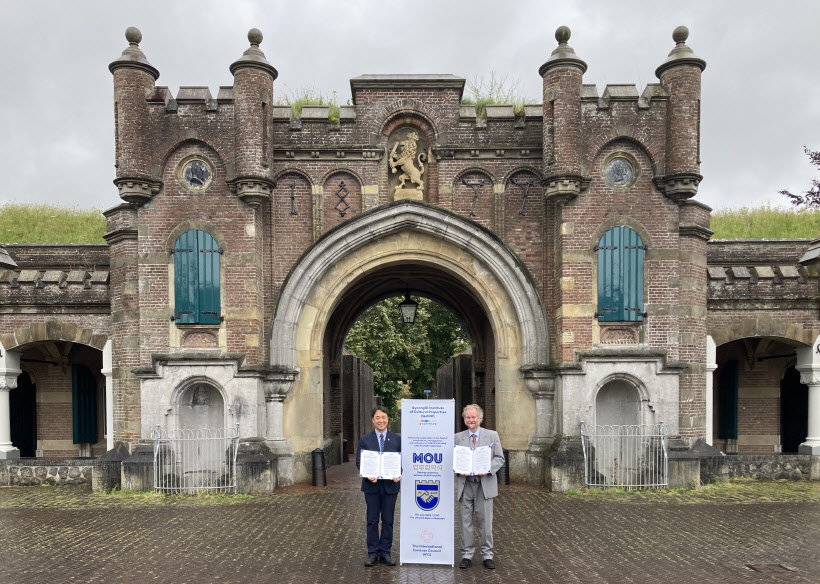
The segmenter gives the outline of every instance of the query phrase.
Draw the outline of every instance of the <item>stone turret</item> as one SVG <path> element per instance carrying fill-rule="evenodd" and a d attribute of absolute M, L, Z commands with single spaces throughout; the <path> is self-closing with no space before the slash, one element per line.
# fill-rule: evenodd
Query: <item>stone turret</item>
<path fill-rule="evenodd" d="M 109 69 L 114 77 L 116 177 L 114 181 L 119 190 L 120 197 L 130 203 L 140 205 L 148 201 L 160 190 L 162 183 L 151 176 L 151 133 L 148 128 L 150 121 L 146 97 L 154 90 L 155 82 L 159 76 L 159 71 L 151 65 L 139 47 L 142 37 L 141 31 L 134 27 L 128 27 L 125 33 L 129 45 L 123 52 L 121 56 L 110 64 Z"/>
<path fill-rule="evenodd" d="M 680 26 L 673 31 L 673 40 L 677 43 L 665 62 L 656 69 L 656 74 L 665 90 L 669 93 L 669 103 L 667 115 L 665 165 L 662 174 L 656 181 L 658 188 L 673 200 L 687 199 L 696 195 L 699 182 L 702 178 L 700 174 L 700 119 L 701 75 L 706 66 L 706 62 L 695 55 L 691 48 L 685 44 L 689 34 L 688 27 Z"/>
<path fill-rule="evenodd" d="M 253 27 L 248 33 L 249 47 L 240 58 L 229 67 L 234 77 L 236 155 L 235 160 L 235 175 L 229 182 L 230 188 L 240 199 L 254 207 L 269 199 L 274 185 L 271 179 L 270 165 L 272 157 L 272 150 L 270 132 L 271 108 L 273 101 L 273 83 L 278 75 L 277 71 L 267 60 L 259 46 L 263 38 L 261 31 Z"/>
<path fill-rule="evenodd" d="M 547 197 L 560 197 L 571 198 L 578 195 L 587 180 L 582 174 L 581 166 L 582 140 L 581 93 L 584 73 L 588 67 L 567 43 L 572 33 L 568 27 L 562 26 L 556 30 L 555 37 L 559 44 L 550 57 L 539 69 L 539 73 L 543 79 L 543 121 L 544 143 L 543 156 Z"/>

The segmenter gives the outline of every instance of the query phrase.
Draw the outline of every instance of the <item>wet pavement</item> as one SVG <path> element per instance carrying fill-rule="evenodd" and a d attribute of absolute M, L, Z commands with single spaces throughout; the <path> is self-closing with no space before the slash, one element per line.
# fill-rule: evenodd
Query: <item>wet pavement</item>
<path fill-rule="evenodd" d="M 266 497 L 209 500 L 193 497 L 124 497 L 96 495 L 81 487 L 0 487 L 0 583 L 45 582 L 116 582 L 324 583 L 346 582 L 367 583 L 532 583 L 555 582 L 587 583 L 820 582 L 820 503 L 619 503 L 567 497 L 538 488 L 519 485 L 503 487 L 494 507 L 496 571 L 485 570 L 477 560 L 467 571 L 457 567 L 412 565 L 364 567 L 364 499 L 351 464 L 328 470 L 328 487 L 293 486 Z M 394 556 L 398 556 L 399 514 L 397 510 Z M 456 556 L 458 551 L 458 528 L 456 524 Z"/>

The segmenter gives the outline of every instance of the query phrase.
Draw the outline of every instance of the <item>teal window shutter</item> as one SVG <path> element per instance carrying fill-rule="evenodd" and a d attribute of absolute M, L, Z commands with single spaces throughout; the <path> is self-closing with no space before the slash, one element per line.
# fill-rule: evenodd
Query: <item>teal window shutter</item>
<path fill-rule="evenodd" d="M 72 367 L 72 400 L 73 444 L 96 443 L 98 439 L 97 426 L 97 399 L 96 384 L 93 375 L 87 367 L 75 363 Z"/>
<path fill-rule="evenodd" d="M 204 324 L 218 324 L 220 320 L 220 293 L 219 250 L 216 240 L 210 235 L 203 231 L 198 231 L 197 259 L 198 265 L 198 303 L 199 313 L 198 322 Z"/>
<path fill-rule="evenodd" d="M 625 226 L 621 226 L 621 239 L 623 243 L 621 281 L 623 307 L 622 320 L 627 321 L 642 321 L 644 312 L 643 289 L 645 247 L 641 238 L 634 230 Z"/>
<path fill-rule="evenodd" d="M 174 249 L 174 264 L 175 274 L 174 279 L 175 293 L 174 319 L 179 324 L 217 324 L 221 321 L 220 300 L 220 276 L 219 257 L 221 253 L 216 241 L 211 235 L 201 230 L 195 229 L 183 233 L 176 242 Z"/>
<path fill-rule="evenodd" d="M 642 321 L 644 314 L 643 292 L 644 260 L 646 248 L 637 232 L 626 226 L 618 226 L 610 229 L 602 235 L 596 248 L 598 255 L 598 308 L 596 315 L 599 321 L 606 322 L 631 321 Z"/>
<path fill-rule="evenodd" d="M 719 369 L 718 418 L 718 438 L 723 439 L 737 439 L 738 433 L 738 384 L 739 370 L 738 361 L 732 359 Z"/>
<path fill-rule="evenodd" d="M 174 319 L 179 324 L 192 324 L 197 322 L 197 290 L 198 286 L 197 263 L 197 230 L 189 230 L 179 237 L 174 247 L 174 278 L 175 294 Z"/>

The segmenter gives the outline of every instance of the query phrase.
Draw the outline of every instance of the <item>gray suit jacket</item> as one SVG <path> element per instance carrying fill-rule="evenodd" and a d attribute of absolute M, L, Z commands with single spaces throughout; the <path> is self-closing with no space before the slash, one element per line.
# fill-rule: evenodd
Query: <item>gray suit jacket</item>
<path fill-rule="evenodd" d="M 492 444 L 491 470 L 490 474 L 480 477 L 483 493 L 485 498 L 493 498 L 497 496 L 498 492 L 497 479 L 496 474 L 504 464 L 504 459 L 503 450 L 497 432 L 481 427 L 479 433 L 478 446 L 487 446 Z M 454 438 L 454 445 L 472 447 L 469 430 L 465 430 L 456 434 Z M 461 474 L 457 475 L 458 485 L 458 493 L 457 498 L 460 499 L 464 488 L 466 477 Z"/>

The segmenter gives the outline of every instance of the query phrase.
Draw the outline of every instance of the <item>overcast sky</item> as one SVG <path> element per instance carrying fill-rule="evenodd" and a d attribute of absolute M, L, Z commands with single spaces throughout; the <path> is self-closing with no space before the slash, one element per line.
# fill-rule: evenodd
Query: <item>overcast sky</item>
<path fill-rule="evenodd" d="M 228 67 L 248 47 L 247 30 L 255 26 L 264 32 L 263 51 L 279 72 L 274 91 L 311 86 L 327 94 L 337 90 L 340 104 L 350 98 L 349 78 L 367 73 L 448 73 L 472 79 L 494 73 L 518 81 L 522 93 L 534 103 L 541 103 L 539 68 L 555 47 L 554 30 L 564 24 L 572 29 L 571 47 L 589 65 L 583 81 L 598 85 L 632 83 L 642 87 L 657 80 L 654 73 L 673 47 L 672 30 L 682 23 L 690 28 L 689 46 L 707 62 L 702 89 L 702 175 L 698 199 L 715 208 L 786 203 L 777 190 L 805 191 L 816 172 L 803 152 L 803 145 L 820 149 L 820 65 L 817 42 L 820 2 L 759 0 L 670 2 L 636 0 L 604 1 L 449 1 L 445 0 L 273 1 L 60 1 L 0 0 L 0 204 L 11 201 L 107 208 L 121 203 L 114 186 L 113 83 L 107 67 L 126 47 L 124 28 L 135 25 L 143 32 L 142 51 L 161 74 L 157 83 L 175 90 L 182 85 L 208 85 L 215 97 L 218 86 L 233 84 Z"/>

